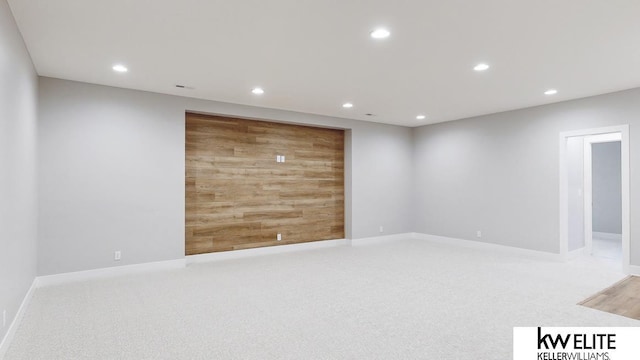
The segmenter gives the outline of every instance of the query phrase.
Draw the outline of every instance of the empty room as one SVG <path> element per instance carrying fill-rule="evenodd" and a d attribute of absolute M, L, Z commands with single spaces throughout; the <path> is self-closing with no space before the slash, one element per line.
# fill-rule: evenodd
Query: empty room
<path fill-rule="evenodd" d="M 636 0 L 324 1 L 0 0 L 0 359 L 510 359 L 638 359 L 640 330 L 640 159 L 640 47 L 640 3 Z"/>

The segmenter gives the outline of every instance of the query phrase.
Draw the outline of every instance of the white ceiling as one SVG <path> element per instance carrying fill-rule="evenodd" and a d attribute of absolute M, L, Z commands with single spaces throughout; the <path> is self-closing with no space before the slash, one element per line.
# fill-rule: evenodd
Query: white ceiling
<path fill-rule="evenodd" d="M 610 92 L 640 86 L 640 0 L 227 0 L 8 0 L 39 75 L 106 85 L 272 108 L 410 126 L 439 122 Z M 391 30 L 391 37 L 383 41 L 371 39 L 369 33 L 379 25 Z M 114 73 L 110 67 L 121 62 L 130 69 L 126 74 Z M 472 70 L 480 62 L 487 62 L 492 68 L 481 73 Z M 262 86 L 266 93 L 260 97 L 250 93 L 254 86 Z M 542 93 L 549 88 L 558 88 L 558 95 L 547 96 Z M 353 109 L 343 109 L 341 104 L 348 101 L 355 103 Z M 419 122 L 414 118 L 422 112 L 429 117 Z M 176 89 L 175 84 L 187 85 L 195 89 Z"/>

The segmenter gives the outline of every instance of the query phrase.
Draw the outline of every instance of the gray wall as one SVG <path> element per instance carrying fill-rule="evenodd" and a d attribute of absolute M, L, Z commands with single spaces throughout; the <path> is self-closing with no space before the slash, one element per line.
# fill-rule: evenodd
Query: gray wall
<path fill-rule="evenodd" d="M 6 1 L 0 0 L 0 80 L 0 157 L 0 339 L 4 338 L 9 325 L 16 313 L 36 274 L 37 201 L 36 196 L 36 151 L 37 78 L 29 55 L 25 47 Z M 7 311 L 7 325 L 3 329 L 1 319 L 3 309 Z"/>
<path fill-rule="evenodd" d="M 414 134 L 415 198 L 414 209 L 414 228 L 417 232 L 475 240 L 549 252 L 559 253 L 559 132 L 630 123 L 630 154 L 640 154 L 640 116 L 640 88 L 622 92 L 451 122 L 419 127 Z M 634 220 L 640 200 L 640 189 L 636 186 L 640 173 L 640 158 L 632 156 L 630 173 L 631 181 L 630 216 Z M 640 265 L 640 239 L 633 234 L 640 234 L 640 222 L 631 222 L 631 264 Z M 476 229 L 484 231 L 482 240 L 475 237 Z"/>
<path fill-rule="evenodd" d="M 346 191 L 347 233 L 356 238 L 381 235 L 378 230 L 381 224 L 386 234 L 411 232 L 412 149 L 410 128 L 394 126 L 208 101 L 46 78 L 40 78 L 39 134 L 40 208 L 38 273 L 42 275 L 180 258 L 184 256 L 184 125 L 186 110 L 200 112 L 349 129 L 350 137 L 346 142 L 347 170 Z M 122 250 L 122 261 L 113 262 L 114 250 Z"/>
<path fill-rule="evenodd" d="M 192 111 L 350 129 L 351 136 L 347 142 L 347 233 L 356 238 L 380 235 L 377 228 L 384 225 L 385 235 L 412 231 L 488 242 L 555 253 L 559 252 L 559 197 L 558 134 L 565 131 L 631 123 L 631 139 L 640 138 L 640 103 L 640 89 L 411 129 L 400 127 L 121 89 L 47 78 L 40 78 L 40 205 L 38 270 L 41 275 L 179 258 L 183 256 L 184 186 L 184 111 Z M 640 170 L 640 160 L 631 158 L 631 218 L 640 199 L 640 192 L 633 189 L 634 180 Z M 632 264 L 640 264 L 640 247 L 632 235 L 640 229 L 640 223 L 632 223 L 631 248 Z M 123 251 L 123 260 L 117 263 L 112 260 L 113 250 Z M 631 141 L 631 154 L 640 152 L 640 142 Z M 484 232 L 481 239 L 474 237 L 477 230 Z"/>
<path fill-rule="evenodd" d="M 621 142 L 596 143 L 592 144 L 592 165 L 593 211 L 592 215 L 593 223 L 593 231 L 600 232 L 618 234 L 622 234 L 621 193 Z"/>

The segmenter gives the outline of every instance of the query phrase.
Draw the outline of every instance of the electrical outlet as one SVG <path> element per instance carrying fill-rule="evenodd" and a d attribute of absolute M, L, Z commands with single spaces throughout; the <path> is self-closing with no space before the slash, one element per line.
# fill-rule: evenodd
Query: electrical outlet
<path fill-rule="evenodd" d="M 482 237 L 482 233 L 479 229 L 476 234 L 477 237 L 480 238 Z"/>
<path fill-rule="evenodd" d="M 121 259 L 121 251 L 115 251 L 114 254 L 114 261 L 120 261 Z"/>
<path fill-rule="evenodd" d="M 277 233 L 277 241 L 281 241 L 282 239 L 282 235 L 281 233 Z"/>
<path fill-rule="evenodd" d="M 283 154 L 281 157 L 281 162 L 284 163 L 285 161 L 285 157 Z"/>
<path fill-rule="evenodd" d="M 383 226 L 380 226 L 379 228 L 379 232 L 382 233 L 384 232 L 384 230 Z"/>

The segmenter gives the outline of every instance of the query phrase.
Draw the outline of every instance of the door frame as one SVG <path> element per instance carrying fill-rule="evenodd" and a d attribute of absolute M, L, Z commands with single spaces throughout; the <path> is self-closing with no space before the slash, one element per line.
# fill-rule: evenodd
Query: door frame
<path fill-rule="evenodd" d="M 560 254 L 562 259 L 566 261 L 569 257 L 568 242 L 568 167 L 567 144 L 568 138 L 575 137 L 583 137 L 616 133 L 621 133 L 621 153 L 622 187 L 622 270 L 629 275 L 630 271 L 630 183 L 629 178 L 630 174 L 629 137 L 629 124 L 614 126 L 579 130 L 563 132 L 559 133 L 559 178 L 560 182 L 559 201 L 560 218 L 559 229 Z M 585 232 L 585 243 L 587 234 Z M 584 192 L 586 197 L 586 188 Z"/>
<path fill-rule="evenodd" d="M 585 252 L 590 255 L 592 254 L 593 234 L 593 192 L 592 145 L 596 143 L 602 143 L 623 141 L 621 132 L 614 132 L 616 133 L 611 133 L 596 135 L 584 136 L 584 170 L 583 174 L 584 180 L 583 184 L 584 216 L 584 226 Z"/>

